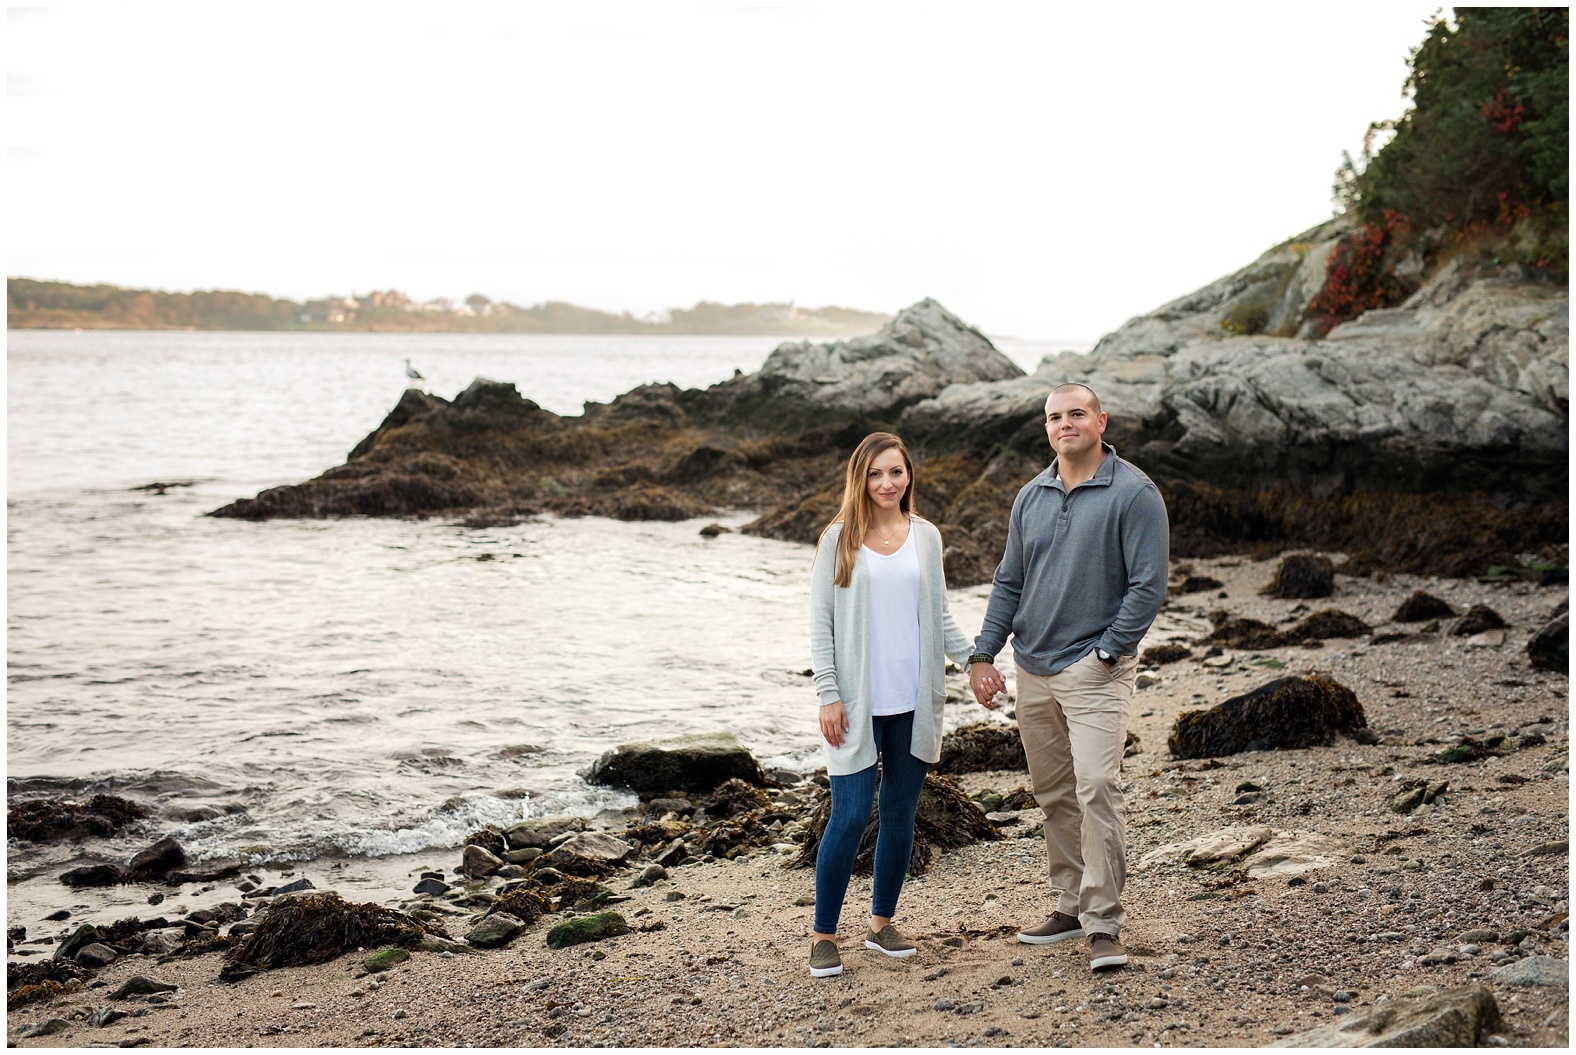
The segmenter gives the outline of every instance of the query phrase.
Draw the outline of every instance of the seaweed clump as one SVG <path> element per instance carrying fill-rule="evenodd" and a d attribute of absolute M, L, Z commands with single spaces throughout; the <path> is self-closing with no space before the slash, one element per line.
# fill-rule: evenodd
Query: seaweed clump
<path fill-rule="evenodd" d="M 1227 700 L 1210 709 L 1184 712 L 1177 717 L 1167 741 L 1172 756 L 1186 759 L 1215 757 L 1247 751 L 1302 748 L 1332 744 L 1337 733 L 1350 733 L 1367 725 L 1365 712 L 1353 691 L 1324 674 L 1278 679 L 1248 693 Z"/>
<path fill-rule="evenodd" d="M 984 771 L 1005 770 L 1027 771 L 1026 754 L 1017 727 L 991 722 L 982 722 L 958 728 L 944 737 L 935 773 L 956 774 Z"/>
<path fill-rule="evenodd" d="M 1359 618 L 1335 609 L 1326 609 L 1311 614 L 1281 635 L 1286 642 L 1299 642 L 1337 638 L 1361 637 L 1372 629 Z"/>
<path fill-rule="evenodd" d="M 933 772 L 926 778 L 918 803 L 913 847 L 907 872 L 916 877 L 928 872 L 935 848 L 952 849 L 982 841 L 1000 840 L 1003 835 L 952 778 Z M 831 811 L 831 801 L 828 795 L 819 805 L 809 823 L 809 830 L 801 851 L 787 867 L 800 868 L 813 866 Z M 854 874 L 871 874 L 879 825 L 879 779 L 878 790 L 871 816 L 861 836 L 854 866 Z"/>
<path fill-rule="evenodd" d="M 1494 629 L 1506 628 L 1507 624 L 1501 616 L 1489 606 L 1482 604 L 1474 604 L 1451 629 L 1450 633 L 1455 636 L 1468 636 Z"/>
<path fill-rule="evenodd" d="M 1157 666 L 1179 661 L 1192 657 L 1192 652 L 1187 646 L 1174 643 L 1167 643 L 1145 649 L 1139 661 L 1144 665 Z"/>
<path fill-rule="evenodd" d="M 409 948 L 417 945 L 434 924 L 425 926 L 404 913 L 372 903 L 350 903 L 332 891 L 280 898 L 266 909 L 256 929 L 227 954 L 227 962 L 220 972 L 220 979 L 232 982 L 272 968 L 322 963 L 359 948 L 374 948 L 391 945 Z"/>
<path fill-rule="evenodd" d="M 1416 590 L 1396 609 L 1391 622 L 1400 623 L 1425 622 L 1432 619 L 1454 617 L 1457 613 L 1446 601 L 1421 590 Z"/>
<path fill-rule="evenodd" d="M 1334 564 L 1326 557 L 1308 555 L 1289 555 L 1282 560 L 1271 582 L 1265 586 L 1261 592 L 1270 596 L 1291 599 L 1308 599 L 1330 597 L 1334 592 Z"/>
<path fill-rule="evenodd" d="M 549 897 L 531 887 L 522 885 L 514 887 L 506 892 L 484 913 L 483 917 L 497 913 L 507 914 L 527 924 L 531 924 L 554 909 Z"/>
<path fill-rule="evenodd" d="M 1226 647 L 1256 651 L 1276 648 L 1286 643 L 1281 635 L 1270 625 L 1250 618 L 1229 618 L 1219 624 L 1205 639 L 1209 643 Z"/>
<path fill-rule="evenodd" d="M 66 839 L 79 840 L 90 837 L 102 838 L 109 836 L 134 820 L 146 819 L 148 811 L 136 802 L 113 795 L 96 794 L 84 803 L 52 798 L 24 800 L 8 806 L 7 836 L 37 843 L 54 842 Z"/>
<path fill-rule="evenodd" d="M 772 800 L 759 788 L 735 776 L 721 784 L 709 795 L 702 800 L 700 804 L 708 818 L 729 818 L 771 809 L 773 805 Z"/>
<path fill-rule="evenodd" d="M 69 958 L 61 957 L 34 963 L 9 962 L 7 966 L 8 995 L 7 1000 L 7 1012 L 33 1004 L 46 1001 L 61 995 L 81 989 L 90 972 Z"/>

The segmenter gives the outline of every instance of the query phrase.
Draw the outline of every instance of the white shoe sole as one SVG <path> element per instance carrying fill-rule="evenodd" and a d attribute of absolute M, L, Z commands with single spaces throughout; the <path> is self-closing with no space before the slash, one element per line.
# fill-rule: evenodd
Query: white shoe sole
<path fill-rule="evenodd" d="M 1128 963 L 1128 957 L 1124 954 L 1119 955 L 1109 956 L 1091 959 L 1091 970 L 1097 970 L 1110 967 L 1123 966 Z"/>
<path fill-rule="evenodd" d="M 1024 932 L 1019 932 L 1016 937 L 1019 942 L 1030 944 L 1051 944 L 1066 940 L 1084 937 L 1085 931 L 1080 928 L 1046 936 L 1028 934 Z"/>
<path fill-rule="evenodd" d="M 887 956 L 895 958 L 903 958 L 911 956 L 917 952 L 917 948 L 893 951 L 887 949 L 875 942 L 866 940 L 865 943 L 866 948 L 880 952 Z"/>
<path fill-rule="evenodd" d="M 832 967 L 822 968 L 811 967 L 809 970 L 812 977 L 827 977 L 839 975 L 843 972 L 843 966 L 840 964 Z"/>

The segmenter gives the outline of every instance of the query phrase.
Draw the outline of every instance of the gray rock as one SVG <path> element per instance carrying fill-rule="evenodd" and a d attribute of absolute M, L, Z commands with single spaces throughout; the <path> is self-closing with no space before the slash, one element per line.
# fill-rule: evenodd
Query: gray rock
<path fill-rule="evenodd" d="M 1456 936 L 1459 942 L 1477 943 L 1498 943 L 1500 935 L 1497 931 L 1479 928 L 1465 931 Z"/>
<path fill-rule="evenodd" d="M 1529 957 L 1495 969 L 1489 975 L 1490 980 L 1500 985 L 1531 986 L 1567 986 L 1569 981 L 1569 961 L 1540 955 Z"/>
<path fill-rule="evenodd" d="M 1504 1028 L 1493 992 L 1482 986 L 1470 986 L 1413 999 L 1397 999 L 1370 1007 L 1356 1009 L 1337 1022 L 1277 1041 L 1269 1046 L 1342 1048 L 1361 1047 L 1474 1047 L 1480 1032 L 1496 1032 Z"/>
<path fill-rule="evenodd" d="M 89 1024 L 96 1028 L 104 1027 L 122 1018 L 127 1017 L 127 1013 L 117 1008 L 106 1006 L 93 1011 L 89 1017 Z"/>
<path fill-rule="evenodd" d="M 662 865 L 653 863 L 647 866 L 641 871 L 632 884 L 635 887 L 648 887 L 659 881 L 668 878 L 668 872 Z"/>
<path fill-rule="evenodd" d="M 27 1030 L 23 1035 L 29 1037 L 41 1037 L 55 1034 L 70 1028 L 70 1022 L 63 1018 L 53 1017 Z"/>
<path fill-rule="evenodd" d="M 465 937 L 465 941 L 476 948 L 489 949 L 503 946 L 523 932 L 526 925 L 520 920 L 504 913 L 496 913 L 481 920 Z"/>
<path fill-rule="evenodd" d="M 109 965 L 120 959 L 120 954 L 110 946 L 95 942 L 83 946 L 76 951 L 73 957 L 78 963 L 91 968 L 101 968 Z"/>
<path fill-rule="evenodd" d="M 501 880 L 521 879 L 526 875 L 525 870 L 522 866 L 515 864 L 505 864 L 496 870 L 494 877 Z"/>
<path fill-rule="evenodd" d="M 558 864 L 580 857 L 608 864 L 622 864 L 634 850 L 632 845 L 611 835 L 600 832 L 585 832 L 575 834 L 553 849 L 546 857 L 548 862 Z"/>
<path fill-rule="evenodd" d="M 507 845 L 513 850 L 529 848 L 546 849 L 554 839 L 567 833 L 585 830 L 585 820 L 577 817 L 554 817 L 525 820 L 513 825 L 504 832 Z M 512 863 L 526 863 L 521 860 Z"/>
<path fill-rule="evenodd" d="M 474 844 L 467 844 L 462 850 L 462 874 L 471 878 L 480 878 L 491 875 L 504 863 L 484 847 Z"/>
<path fill-rule="evenodd" d="M 1567 612 L 1558 616 L 1545 625 L 1527 645 L 1527 651 L 1531 664 L 1535 667 L 1563 674 L 1569 671 L 1568 651 L 1569 637 L 1569 616 Z"/>
<path fill-rule="evenodd" d="M 669 867 L 673 867 L 683 860 L 688 854 L 687 844 L 681 839 L 677 838 L 661 848 L 653 855 L 653 859 L 659 864 Z"/>
<path fill-rule="evenodd" d="M 503 856 L 505 861 L 511 864 L 524 866 L 534 860 L 544 852 L 542 848 L 534 846 L 529 846 L 518 849 L 507 850 Z"/>
<path fill-rule="evenodd" d="M 126 997 L 178 991 L 177 985 L 144 975 L 133 975 L 108 996 L 112 999 L 122 999 Z"/>
<path fill-rule="evenodd" d="M 424 878 L 414 886 L 413 893 L 434 896 L 443 894 L 452 889 L 449 885 L 439 880 L 431 878 Z"/>
<path fill-rule="evenodd" d="M 758 786 L 765 782 L 764 772 L 749 751 L 729 732 L 687 735 L 659 741 L 623 744 L 603 755 L 584 775 L 589 783 L 627 788 L 638 792 L 655 793 L 670 789 L 685 791 L 707 791 L 734 777 Z"/>
<path fill-rule="evenodd" d="M 186 863 L 186 854 L 180 843 L 173 837 L 166 837 L 135 855 L 130 862 L 130 869 L 134 872 L 144 874 L 160 874 L 183 867 Z"/>

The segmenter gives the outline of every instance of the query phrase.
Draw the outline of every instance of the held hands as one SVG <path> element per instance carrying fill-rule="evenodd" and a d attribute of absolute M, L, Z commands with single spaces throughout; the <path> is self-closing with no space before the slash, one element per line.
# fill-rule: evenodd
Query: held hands
<path fill-rule="evenodd" d="M 819 707 L 819 722 L 821 734 L 830 746 L 834 748 L 840 747 L 849 729 L 849 723 L 842 701 Z"/>
<path fill-rule="evenodd" d="M 1005 692 L 1006 686 L 1005 679 L 991 663 L 976 662 L 970 667 L 969 674 L 970 687 L 980 705 L 988 709 L 995 709 L 994 697 L 999 693 Z"/>

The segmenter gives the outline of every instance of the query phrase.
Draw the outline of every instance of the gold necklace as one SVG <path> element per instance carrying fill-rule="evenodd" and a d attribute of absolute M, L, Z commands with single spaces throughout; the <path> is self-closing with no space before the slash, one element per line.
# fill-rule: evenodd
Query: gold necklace
<path fill-rule="evenodd" d="M 882 537 L 882 545 L 887 546 L 892 545 L 892 540 L 908 523 L 907 518 L 895 528 L 891 535 Z M 873 524 L 872 527 L 879 536 L 880 529 Z"/>

